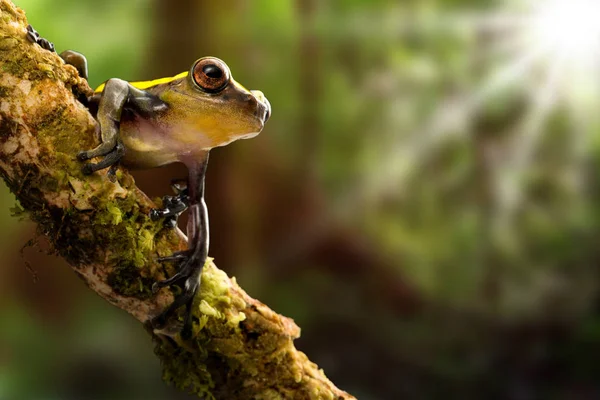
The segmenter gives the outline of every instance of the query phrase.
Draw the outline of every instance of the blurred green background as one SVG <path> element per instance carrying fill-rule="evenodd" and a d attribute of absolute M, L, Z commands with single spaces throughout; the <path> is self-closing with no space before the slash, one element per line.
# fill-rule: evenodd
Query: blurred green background
<path fill-rule="evenodd" d="M 340 387 L 362 399 L 600 399 L 599 198 L 599 68 L 600 30 L 593 19 L 600 11 L 592 0 L 400 0 L 232 0 L 217 2 L 205 0 L 15 0 L 27 13 L 30 23 L 59 50 L 76 49 L 88 57 L 92 87 L 113 76 L 134 81 L 169 76 L 188 69 L 196 58 L 209 54 L 226 60 L 236 79 L 248 88 L 263 90 L 273 106 L 273 116 L 260 136 L 212 151 L 207 180 L 207 200 L 211 221 L 211 256 L 253 296 L 296 321 L 303 329 L 297 344 Z M 0 399 L 185 399 L 189 397 L 163 385 L 149 338 L 135 320 L 99 299 L 79 281 L 62 260 L 45 254 L 45 243 L 24 246 L 36 235 L 33 224 L 10 216 L 15 199 L 1 185 L 0 189 Z M 151 197 L 170 193 L 169 179 L 186 176 L 183 166 L 172 166 L 135 173 L 136 181 Z"/>

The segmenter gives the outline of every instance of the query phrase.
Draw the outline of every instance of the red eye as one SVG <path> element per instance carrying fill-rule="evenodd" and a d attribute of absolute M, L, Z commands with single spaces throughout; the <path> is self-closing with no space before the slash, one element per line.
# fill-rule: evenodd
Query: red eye
<path fill-rule="evenodd" d="M 203 90 L 210 93 L 215 93 L 224 89 L 230 81 L 230 73 L 229 69 L 225 63 L 219 59 L 212 57 L 206 57 L 197 61 L 192 70 L 193 80 Z"/>

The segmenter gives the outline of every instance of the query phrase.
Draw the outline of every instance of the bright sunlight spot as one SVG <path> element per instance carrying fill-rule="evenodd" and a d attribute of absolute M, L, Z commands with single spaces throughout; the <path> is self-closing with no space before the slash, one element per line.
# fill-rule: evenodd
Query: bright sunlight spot
<path fill-rule="evenodd" d="M 573 64 L 577 63 L 581 66 L 589 67 L 598 65 L 598 58 L 600 46 L 600 0 L 551 0 L 537 4 L 531 27 L 534 41 L 547 50 L 549 55 L 559 58 L 566 57 L 568 63 Z"/>

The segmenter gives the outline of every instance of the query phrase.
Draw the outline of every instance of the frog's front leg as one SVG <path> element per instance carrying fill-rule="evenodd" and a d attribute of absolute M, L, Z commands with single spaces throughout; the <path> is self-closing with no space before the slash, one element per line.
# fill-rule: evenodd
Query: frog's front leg
<path fill-rule="evenodd" d="M 126 108 L 142 115 L 155 115 L 167 108 L 166 104 L 156 96 L 136 88 L 126 81 L 114 78 L 107 81 L 99 101 L 97 116 L 100 128 L 102 143 L 94 149 L 80 152 L 77 156 L 79 160 L 84 161 L 96 157 L 104 157 L 99 163 L 87 163 L 83 168 L 83 174 L 89 174 L 108 167 L 112 167 L 108 174 L 114 176 L 115 167 L 125 153 L 125 148 L 119 138 L 119 129 L 122 112 Z"/>
<path fill-rule="evenodd" d="M 189 171 L 189 217 L 187 229 L 189 247 L 188 251 L 178 253 L 173 257 L 166 257 L 170 260 L 179 260 L 180 264 L 178 272 L 168 279 L 155 283 L 153 288 L 155 292 L 164 287 L 175 285 L 179 286 L 183 291 L 175 297 L 172 304 L 167 307 L 163 312 L 152 320 L 152 324 L 157 327 L 163 327 L 168 319 L 176 310 L 185 305 L 186 309 L 183 328 L 181 334 L 183 338 L 189 338 L 192 333 L 192 308 L 194 299 L 199 289 L 201 273 L 208 255 L 209 239 L 209 227 L 207 207 L 204 198 L 204 185 L 206 169 L 208 161 L 208 153 L 205 153 L 202 161 L 188 165 Z"/>
<path fill-rule="evenodd" d="M 123 80 L 114 78 L 107 81 L 99 104 L 97 118 L 100 126 L 102 143 L 92 150 L 80 152 L 77 156 L 79 160 L 84 161 L 95 157 L 104 156 L 104 159 L 97 163 L 88 163 L 84 165 L 83 171 L 86 175 L 111 166 L 117 163 L 122 157 L 125 151 L 124 147 L 119 140 L 119 124 L 123 109 L 130 95 L 131 85 L 127 82 Z"/>

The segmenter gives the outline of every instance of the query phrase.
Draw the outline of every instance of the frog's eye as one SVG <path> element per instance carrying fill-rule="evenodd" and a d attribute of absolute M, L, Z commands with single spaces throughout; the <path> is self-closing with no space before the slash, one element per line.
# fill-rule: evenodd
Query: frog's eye
<path fill-rule="evenodd" d="M 206 57 L 197 61 L 192 70 L 193 79 L 196 85 L 197 85 L 203 90 L 210 93 L 215 93 L 224 89 L 230 81 L 230 73 L 229 69 L 225 63 L 219 59 L 212 57 Z"/>

